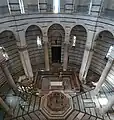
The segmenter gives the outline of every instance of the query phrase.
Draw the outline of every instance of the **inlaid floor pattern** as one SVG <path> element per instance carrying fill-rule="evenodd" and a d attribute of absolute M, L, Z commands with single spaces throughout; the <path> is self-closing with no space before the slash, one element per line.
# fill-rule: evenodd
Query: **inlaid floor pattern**
<path fill-rule="evenodd" d="M 96 105 L 93 101 L 91 97 L 91 91 L 87 92 L 85 92 L 79 95 L 74 94 L 73 92 L 69 92 L 69 93 L 72 97 L 73 103 L 74 108 L 72 112 L 69 116 L 67 116 L 66 120 L 105 120 L 104 117 L 102 117 L 96 109 Z M 28 103 L 21 101 L 20 101 L 18 105 L 17 103 L 14 109 L 14 114 L 12 118 L 7 117 L 3 120 L 48 120 L 44 114 L 40 111 L 40 97 L 32 95 L 31 95 L 29 99 L 29 102 Z M 111 119 L 106 119 L 109 120 Z"/>
<path fill-rule="evenodd" d="M 99 96 L 96 96 L 97 99 L 95 99 L 92 97 L 93 91 L 92 89 L 86 86 L 82 86 L 84 87 L 84 92 L 77 93 L 74 91 L 70 89 L 71 90 L 65 89 L 64 91 L 72 97 L 73 105 L 73 111 L 69 114 L 65 120 L 114 120 L 114 116 L 113 113 L 109 113 L 109 112 L 104 116 L 101 115 L 98 109 L 98 106 L 102 107 L 101 103 L 99 102 L 99 98 L 102 99 L 107 98 L 107 100 L 110 96 L 114 95 L 114 85 L 109 82 L 111 81 L 106 81 L 102 87 L 102 90 L 101 88 Z M 30 95 L 28 102 L 24 102 L 21 98 L 13 108 L 13 110 L 14 114 L 12 118 L 5 116 L 4 120 L 49 120 L 40 110 L 40 105 L 41 97 L 39 96 L 34 95 Z M 112 111 L 113 109 L 114 107 L 112 107 Z"/>

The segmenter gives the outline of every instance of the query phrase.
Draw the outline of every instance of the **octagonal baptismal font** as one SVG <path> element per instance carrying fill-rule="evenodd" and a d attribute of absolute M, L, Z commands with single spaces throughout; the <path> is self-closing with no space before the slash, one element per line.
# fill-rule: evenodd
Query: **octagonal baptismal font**
<path fill-rule="evenodd" d="M 47 96 L 47 107 L 51 109 L 52 111 L 56 111 L 57 112 L 68 108 L 69 106 L 68 101 L 69 103 L 69 100 L 63 93 L 59 92 L 53 92 Z"/>
<path fill-rule="evenodd" d="M 70 95 L 63 93 L 65 92 L 57 91 L 50 91 L 49 94 L 44 95 L 41 99 L 40 110 L 41 108 L 42 113 L 46 115 L 48 119 L 52 120 L 56 120 L 59 119 L 63 120 L 71 113 L 73 109 L 72 98 L 71 99 Z"/>

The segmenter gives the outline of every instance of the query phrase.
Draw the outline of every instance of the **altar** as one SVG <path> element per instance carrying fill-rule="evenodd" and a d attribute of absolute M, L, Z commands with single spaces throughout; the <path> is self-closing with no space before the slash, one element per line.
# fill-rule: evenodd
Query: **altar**
<path fill-rule="evenodd" d="M 51 81 L 50 84 L 50 89 L 55 89 L 53 90 L 58 89 L 64 89 L 63 81 Z"/>

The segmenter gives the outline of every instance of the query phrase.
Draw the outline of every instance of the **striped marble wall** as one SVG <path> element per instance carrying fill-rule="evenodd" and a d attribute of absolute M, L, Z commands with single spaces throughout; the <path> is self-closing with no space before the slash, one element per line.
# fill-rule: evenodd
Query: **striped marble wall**
<path fill-rule="evenodd" d="M 79 25 L 78 25 L 74 27 L 73 28 L 71 31 L 70 36 L 70 40 L 69 55 L 69 64 L 73 64 L 79 67 L 80 70 L 82 60 L 83 58 L 84 51 L 87 38 L 87 32 L 83 26 Z M 73 36 L 76 36 L 76 41 L 75 46 L 72 46 L 73 42 Z"/>
<path fill-rule="evenodd" d="M 18 27 L 20 27 L 19 31 L 20 30 L 24 30 L 22 31 L 25 32 L 25 28 L 27 28 L 31 25 L 34 25 L 34 23 L 42 29 L 42 32 L 44 32 L 50 25 L 51 24 L 55 22 L 56 23 L 61 24 L 65 27 L 69 27 L 71 32 L 71 30 L 72 28 L 77 25 L 81 25 L 91 31 L 98 32 L 98 34 L 101 29 L 103 30 L 107 30 L 110 29 L 113 33 L 114 22 L 106 19 L 103 19 L 99 18 L 96 24 L 96 17 L 90 16 L 77 15 L 57 14 L 33 14 L 29 15 L 24 15 L 12 16 L 4 17 L 0 19 L 0 29 L 3 30 L 1 29 L 7 30 L 8 28 L 15 32 Z M 33 28 L 30 28 L 29 32 L 25 35 L 28 47 L 29 54 L 32 66 L 33 65 L 44 63 L 44 53 L 43 48 L 39 50 L 36 43 L 36 37 L 34 37 L 40 33 L 38 28 L 34 26 Z M 104 58 L 108 50 L 110 45 L 113 44 L 113 39 L 109 40 L 110 35 L 109 34 L 105 34 L 105 42 L 102 41 L 104 40 L 98 40 L 99 42 L 95 44 L 100 44 L 101 48 L 97 47 L 95 49 L 96 54 L 94 53 L 92 60 L 92 62 L 90 68 L 97 72 L 97 73 L 101 74 L 102 71 L 104 66 L 105 66 L 106 62 Z M 11 40 L 15 38 L 7 38 L 6 36 L 5 40 L 6 38 L 8 42 L 5 42 L 2 37 L 1 40 L 0 44 L 7 48 L 8 47 L 6 50 L 10 56 L 11 59 L 9 65 L 10 70 L 13 75 L 18 73 L 17 70 L 19 71 L 23 71 L 22 66 L 20 61 L 20 57 L 18 53 L 18 50 L 15 44 L 17 43 L 13 42 L 17 40 Z M 73 63 L 73 64 L 81 66 L 81 64 L 83 56 L 84 51 L 84 47 L 86 43 L 86 39 L 87 35 L 85 31 L 82 27 L 79 27 L 78 32 L 76 32 L 79 37 L 76 42 L 76 47 L 69 50 L 69 63 Z M 62 47 L 61 60 L 63 63 L 64 49 L 64 43 L 62 43 Z M 102 58 L 100 59 L 99 57 L 101 53 Z M 97 26 L 96 30 L 95 30 L 95 25 L 98 25 Z M 96 59 L 97 57 L 97 61 L 96 63 Z M 99 43 L 100 41 L 101 43 L 101 44 Z M 12 67 L 10 67 L 10 66 L 14 66 Z M 107 42 L 110 41 L 109 43 Z M 35 32 L 34 30 L 35 28 Z"/>
<path fill-rule="evenodd" d="M 48 30 L 48 40 L 50 44 L 49 46 L 49 50 L 50 52 L 49 53 L 50 63 L 52 62 L 51 58 L 52 60 L 51 47 L 54 46 L 61 46 L 61 62 L 63 62 L 63 58 L 64 52 L 63 54 L 64 50 L 64 43 L 65 39 L 64 41 L 65 35 L 65 31 L 63 27 L 59 24 L 54 24 L 50 26 Z M 55 39 L 57 39 L 57 44 L 54 45 L 53 43 L 55 42 Z"/>
<path fill-rule="evenodd" d="M 94 52 L 91 63 L 90 68 L 91 69 L 99 74 L 101 74 L 106 64 L 107 60 L 105 59 L 105 55 L 106 56 L 111 45 L 114 45 L 114 38 L 112 34 L 108 31 L 104 31 L 102 32 L 101 32 L 96 40 L 96 46 L 94 48 Z"/>
<path fill-rule="evenodd" d="M 18 50 L 16 43 L 17 42 L 15 37 L 13 33 L 10 31 L 6 31 L 8 30 L 4 31 L 1 33 L 0 34 L 0 46 L 5 48 L 7 55 L 8 53 L 9 58 L 8 62 L 7 60 L 9 70 L 13 77 L 17 79 L 14 80 L 17 80 L 19 76 L 23 74 L 24 73 L 20 58 Z"/>
<path fill-rule="evenodd" d="M 42 32 L 39 27 L 35 25 L 30 25 L 32 26 L 29 26 L 25 34 L 27 35 L 25 36 L 26 38 L 28 49 L 29 54 L 31 63 L 33 68 L 36 66 L 38 67 L 39 64 L 44 64 L 44 52 L 43 43 L 43 39 Z M 43 46 L 38 46 L 37 43 L 37 39 L 38 35 L 40 39 L 41 37 L 42 45 Z"/>

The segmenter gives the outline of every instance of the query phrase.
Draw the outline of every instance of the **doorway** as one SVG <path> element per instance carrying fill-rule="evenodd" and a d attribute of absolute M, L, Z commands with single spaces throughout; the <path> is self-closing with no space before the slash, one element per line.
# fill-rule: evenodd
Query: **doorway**
<path fill-rule="evenodd" d="M 61 47 L 51 47 L 52 55 L 52 63 L 61 63 Z"/>

